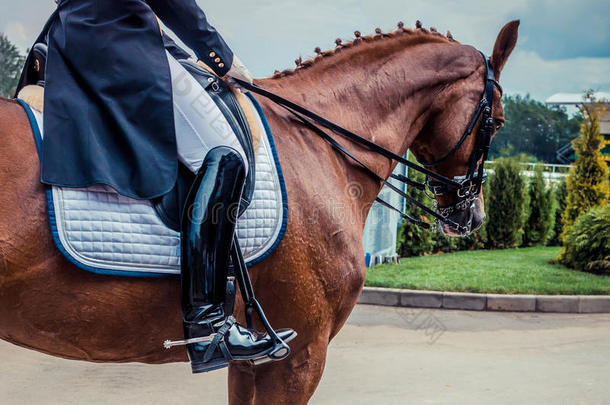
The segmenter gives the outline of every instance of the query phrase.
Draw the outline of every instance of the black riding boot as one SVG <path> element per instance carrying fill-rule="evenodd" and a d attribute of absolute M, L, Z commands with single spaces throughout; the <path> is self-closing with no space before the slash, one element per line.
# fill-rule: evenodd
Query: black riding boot
<path fill-rule="evenodd" d="M 238 325 L 230 313 L 225 313 L 225 303 L 230 252 L 241 195 L 244 186 L 246 170 L 241 156 L 233 149 L 226 147 L 217 147 L 209 152 L 191 188 L 182 217 L 182 260 L 181 279 L 184 332 L 186 340 L 211 337 L 186 346 L 194 373 L 209 371 L 227 366 L 232 360 L 259 360 L 264 358 L 273 350 L 273 342 L 268 334 L 260 334 Z M 278 336 L 286 342 L 297 334 L 289 329 L 277 331 Z"/>

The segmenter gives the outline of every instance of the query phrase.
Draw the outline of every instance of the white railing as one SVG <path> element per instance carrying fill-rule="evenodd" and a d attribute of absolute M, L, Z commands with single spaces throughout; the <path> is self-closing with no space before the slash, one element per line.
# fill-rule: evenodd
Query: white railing
<path fill-rule="evenodd" d="M 542 167 L 544 177 L 546 181 L 551 182 L 556 182 L 568 176 L 570 169 L 572 165 L 558 164 L 536 163 L 520 162 L 519 161 L 519 165 L 527 167 L 523 172 L 523 174 L 528 177 L 533 177 L 536 169 L 539 167 Z M 485 161 L 486 169 L 489 173 L 493 173 L 493 167 L 496 162 L 494 161 Z"/>

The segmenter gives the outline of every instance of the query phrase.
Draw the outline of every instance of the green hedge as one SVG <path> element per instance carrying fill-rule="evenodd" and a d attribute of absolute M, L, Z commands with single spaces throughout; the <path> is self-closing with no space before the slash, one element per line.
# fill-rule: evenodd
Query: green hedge
<path fill-rule="evenodd" d="M 590 272 L 610 275 L 610 205 L 606 205 L 594 208 L 578 218 L 568 231 L 566 235 L 564 247 L 560 250 L 559 261 L 562 263 L 573 268 Z"/>
<path fill-rule="evenodd" d="M 527 196 L 524 179 L 521 175 L 521 168 L 516 159 L 503 158 L 497 160 L 493 168 L 494 172 L 489 181 L 489 191 L 486 197 L 486 202 L 489 206 L 489 212 L 487 226 L 487 247 L 494 249 L 514 248 L 521 245 L 523 232 L 523 225 L 526 213 Z"/>

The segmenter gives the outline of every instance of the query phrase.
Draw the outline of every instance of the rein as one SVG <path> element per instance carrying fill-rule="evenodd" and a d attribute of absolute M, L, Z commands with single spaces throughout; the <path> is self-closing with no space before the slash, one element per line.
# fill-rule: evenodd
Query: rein
<path fill-rule="evenodd" d="M 238 79 L 234 79 L 239 85 L 252 92 L 267 98 L 287 110 L 302 124 L 313 131 L 336 150 L 359 165 L 372 177 L 442 223 L 465 234 L 470 230 L 447 217 L 453 212 L 470 208 L 478 197 L 484 178 L 484 164 L 477 165 L 482 157 L 484 162 L 487 157 L 493 131 L 492 105 L 494 86 L 503 91 L 496 80 L 489 59 L 482 53 L 486 68 L 484 93 L 471 122 L 459 141 L 445 156 L 431 163 L 416 164 L 342 127 L 307 109 L 261 87 Z M 392 174 L 391 178 L 423 191 L 427 185 L 435 197 L 454 191 L 458 194 L 458 200 L 454 205 L 447 207 L 437 207 L 438 212 L 431 209 L 380 176 L 350 152 L 341 144 L 317 125 L 326 128 L 376 153 L 406 166 L 427 176 L 426 184 L 420 183 L 405 176 Z M 431 171 L 428 167 L 437 166 L 453 155 L 473 132 L 474 128 L 482 116 L 482 123 L 479 127 L 474 149 L 470 157 L 468 174 L 450 178 Z M 409 216 L 377 196 L 376 201 L 382 205 L 400 214 L 402 218 L 426 229 L 431 228 L 429 223 Z"/>

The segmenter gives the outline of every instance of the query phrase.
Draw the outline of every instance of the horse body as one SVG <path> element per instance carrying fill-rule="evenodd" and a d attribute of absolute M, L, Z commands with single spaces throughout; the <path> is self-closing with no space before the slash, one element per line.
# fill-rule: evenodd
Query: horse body
<path fill-rule="evenodd" d="M 65 358 L 102 362 L 132 362 L 159 363 L 187 361 L 184 349 L 163 350 L 162 340 L 182 337 L 179 284 L 176 280 L 109 277 L 92 274 L 73 267 L 55 248 L 49 230 L 39 162 L 27 117 L 21 107 L 13 101 L 0 100 L 0 184 L 0 203 L 0 338 L 18 345 Z M 229 367 L 230 402 L 234 404 L 306 404 L 322 376 L 328 343 L 338 333 L 356 303 L 366 276 L 361 238 L 367 213 L 381 186 L 308 130 L 295 124 L 286 110 L 259 98 L 273 132 L 286 183 L 289 206 L 288 228 L 282 242 L 269 258 L 252 269 L 251 275 L 257 295 L 274 327 L 291 327 L 300 334 L 291 344 L 292 353 L 285 361 L 254 367 L 245 362 Z M 435 147 L 445 151 L 459 135 L 458 130 L 442 139 L 427 135 L 432 116 L 439 113 L 439 88 L 456 87 L 442 103 L 452 102 L 451 113 L 443 115 L 457 127 L 469 120 L 482 88 L 481 58 L 471 48 L 420 31 L 402 32 L 396 38 L 381 40 L 372 37 L 357 46 L 346 47 L 332 57 L 322 58 L 307 68 L 281 78 L 261 80 L 258 84 L 330 118 L 396 153 L 403 155 L 410 145 L 422 144 L 417 153 L 426 157 Z M 394 164 L 362 148 L 343 142 L 385 179 L 391 174 Z M 495 51 L 510 48 L 498 65 L 501 69 L 516 40 L 516 25 L 498 39 Z M 460 160 L 442 173 L 453 176 L 464 170 Z M 238 317 L 244 312 L 239 297 L 235 312 Z M 434 126 L 450 126 L 435 119 Z M 510 33 L 515 41 L 503 38 Z"/>

